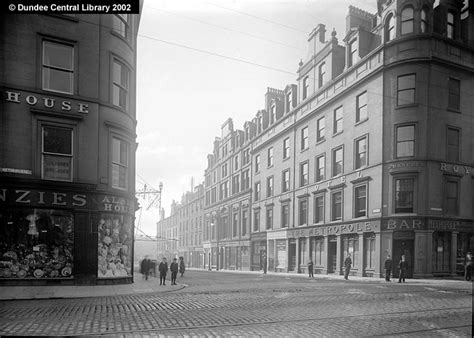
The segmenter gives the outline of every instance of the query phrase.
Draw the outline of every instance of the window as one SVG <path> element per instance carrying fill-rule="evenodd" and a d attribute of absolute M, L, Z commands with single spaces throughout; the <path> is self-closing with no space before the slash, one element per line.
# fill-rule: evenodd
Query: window
<path fill-rule="evenodd" d="M 397 81 L 397 105 L 411 104 L 415 103 L 415 96 L 416 74 L 408 74 L 406 75 L 398 76 Z"/>
<path fill-rule="evenodd" d="M 334 116 L 333 133 L 336 134 L 342 132 L 343 128 L 343 106 L 340 106 L 334 110 Z"/>
<path fill-rule="evenodd" d="M 227 164 L 223 164 L 221 168 L 221 171 L 222 177 L 226 177 L 228 173 L 227 166 Z"/>
<path fill-rule="evenodd" d="M 405 157 L 412 157 L 416 154 L 414 153 L 415 149 L 415 125 L 406 125 L 397 127 L 396 136 L 396 158 Z"/>
<path fill-rule="evenodd" d="M 234 171 L 238 170 L 239 168 L 239 159 L 238 154 L 236 157 L 235 155 L 234 162 Z"/>
<path fill-rule="evenodd" d="M 455 36 L 455 30 L 454 13 L 452 12 L 448 12 L 447 17 L 447 37 L 453 39 Z"/>
<path fill-rule="evenodd" d="M 332 153 L 333 160 L 332 161 L 332 175 L 333 177 L 339 175 L 343 173 L 343 148 L 341 145 L 341 147 L 334 149 Z"/>
<path fill-rule="evenodd" d="M 301 131 L 301 150 L 303 150 L 307 149 L 309 145 L 308 138 L 308 127 L 304 127 Z"/>
<path fill-rule="evenodd" d="M 316 158 L 316 183 L 325 179 L 325 155 L 321 155 Z"/>
<path fill-rule="evenodd" d="M 266 229 L 268 230 L 273 228 L 273 207 L 267 207 L 266 212 Z"/>
<path fill-rule="evenodd" d="M 72 181 L 73 173 L 73 137 L 73 133 L 72 129 L 49 126 L 42 126 L 42 179 L 65 181 Z"/>
<path fill-rule="evenodd" d="M 314 197 L 314 223 L 323 223 L 324 221 L 324 195 L 319 195 Z"/>
<path fill-rule="evenodd" d="M 124 109 L 128 109 L 129 99 L 128 100 L 129 86 L 129 77 L 130 73 L 128 69 L 125 65 L 115 59 L 113 62 L 113 89 L 112 100 L 113 104 L 120 107 Z"/>
<path fill-rule="evenodd" d="M 449 178 L 446 182 L 446 213 L 450 215 L 457 215 L 458 213 L 458 194 L 459 192 L 458 181 L 450 179 Z"/>
<path fill-rule="evenodd" d="M 366 217 L 367 215 L 367 187 L 366 185 L 362 185 L 354 188 L 354 217 Z"/>
<path fill-rule="evenodd" d="M 356 122 L 359 122 L 367 119 L 368 118 L 367 105 L 367 92 L 365 92 L 356 97 L 356 102 L 357 106 L 356 111 Z"/>
<path fill-rule="evenodd" d="M 286 192 L 289 191 L 290 187 L 290 169 L 286 169 L 288 170 L 283 171 L 282 176 L 282 192 Z"/>
<path fill-rule="evenodd" d="M 448 127 L 447 130 L 447 147 L 446 151 L 447 155 L 446 157 L 448 161 L 457 162 L 459 161 L 459 150 L 460 152 L 459 143 L 459 130 L 457 129 Z"/>
<path fill-rule="evenodd" d="M 260 170 L 260 155 L 256 155 L 255 158 L 255 171 L 257 174 Z"/>
<path fill-rule="evenodd" d="M 375 256 L 376 258 L 375 245 L 375 234 L 371 233 L 364 236 L 365 242 L 365 268 L 367 269 L 374 270 L 376 265 Z"/>
<path fill-rule="evenodd" d="M 289 142 L 289 138 L 287 138 L 283 140 L 283 159 L 289 158 L 290 153 Z"/>
<path fill-rule="evenodd" d="M 348 66 L 350 67 L 356 63 L 358 59 L 357 50 L 358 46 L 358 43 L 357 38 L 349 43 L 349 49 L 348 62 Z"/>
<path fill-rule="evenodd" d="M 232 235 L 233 237 L 237 237 L 238 235 L 238 230 L 239 226 L 238 221 L 238 213 L 233 213 L 232 227 L 233 227 L 232 231 Z"/>
<path fill-rule="evenodd" d="M 291 110 L 292 106 L 292 93 L 290 90 L 286 95 L 286 112 L 289 112 Z"/>
<path fill-rule="evenodd" d="M 241 176 L 237 175 L 233 177 L 233 186 L 232 188 L 233 194 L 239 193 L 240 189 L 240 177 Z"/>
<path fill-rule="evenodd" d="M 358 268 L 359 260 L 360 262 L 359 255 L 359 236 L 358 234 L 355 234 L 351 235 L 346 235 L 342 236 L 341 241 L 342 247 L 342 251 L 344 255 L 347 253 L 351 254 L 352 262 L 352 267 L 354 268 Z"/>
<path fill-rule="evenodd" d="M 414 32 L 414 11 L 413 7 L 409 6 L 403 9 L 401 13 L 401 35 L 409 34 Z"/>
<path fill-rule="evenodd" d="M 338 192 L 333 192 L 331 195 L 331 221 L 343 220 L 342 219 L 342 191 L 336 191 Z"/>
<path fill-rule="evenodd" d="M 243 237 L 247 235 L 248 217 L 248 212 L 247 210 L 243 210 L 242 213 L 242 226 L 241 230 L 242 236 Z"/>
<path fill-rule="evenodd" d="M 301 164 L 300 165 L 300 187 L 307 185 L 309 182 L 309 176 L 308 178 L 309 172 L 309 166 L 307 161 Z"/>
<path fill-rule="evenodd" d="M 324 263 L 324 251 L 325 253 L 324 244 L 324 238 L 318 237 L 320 238 L 311 238 L 312 249 L 313 247 L 314 249 L 314 257 L 313 261 L 315 266 L 323 266 L 327 263 Z"/>
<path fill-rule="evenodd" d="M 284 203 L 281 207 L 281 228 L 285 228 L 289 226 L 289 205 L 288 203 Z"/>
<path fill-rule="evenodd" d="M 258 210 L 254 210 L 254 222 L 253 227 L 254 231 L 259 231 L 260 227 L 260 209 L 256 209 Z"/>
<path fill-rule="evenodd" d="M 129 19 L 128 14 L 115 14 L 113 17 L 113 27 L 114 31 L 124 38 L 127 39 L 129 38 Z"/>
<path fill-rule="evenodd" d="M 129 145 L 122 140 L 113 137 L 112 146 L 112 187 L 122 189 L 128 189 L 128 178 L 129 174 L 128 170 L 129 160 Z"/>
<path fill-rule="evenodd" d="M 256 182 L 255 185 L 255 190 L 254 195 L 255 201 L 256 201 L 260 200 L 261 184 L 260 182 Z"/>
<path fill-rule="evenodd" d="M 460 80 L 453 78 L 449 78 L 448 87 L 449 92 L 448 97 L 448 108 L 456 110 L 460 110 Z"/>
<path fill-rule="evenodd" d="M 367 166 L 367 138 L 366 136 L 364 137 L 359 139 L 355 141 L 355 169 L 358 169 Z"/>
<path fill-rule="evenodd" d="M 319 65 L 319 72 L 318 83 L 318 87 L 321 88 L 326 82 L 326 63 L 324 62 Z"/>
<path fill-rule="evenodd" d="M 428 30 L 428 12 L 426 8 L 423 8 L 421 12 L 421 31 L 422 33 L 426 33 Z"/>
<path fill-rule="evenodd" d="M 249 163 L 250 157 L 249 149 L 245 149 L 243 153 L 242 160 L 242 166 L 243 166 Z"/>
<path fill-rule="evenodd" d="M 308 221 L 308 199 L 306 198 L 302 198 L 298 200 L 299 214 L 298 223 L 301 227 L 301 225 L 307 225 Z"/>
<path fill-rule="evenodd" d="M 250 181 L 249 170 L 246 170 L 242 172 L 242 190 L 249 189 L 250 187 Z"/>
<path fill-rule="evenodd" d="M 273 124 L 276 120 L 276 105 L 274 101 L 273 101 L 270 108 L 270 124 Z"/>
<path fill-rule="evenodd" d="M 325 117 L 323 116 L 317 120 L 317 142 L 320 142 L 324 140 L 325 138 Z"/>
<path fill-rule="evenodd" d="M 268 149 L 267 158 L 267 165 L 268 167 L 273 166 L 273 147 L 271 147 Z"/>
<path fill-rule="evenodd" d="M 390 14 L 387 19 L 386 23 L 385 32 L 385 42 L 387 42 L 393 40 L 395 37 L 395 20 L 393 15 L 391 14 Z"/>
<path fill-rule="evenodd" d="M 302 99 L 304 100 L 308 97 L 309 91 L 309 78 L 307 75 L 303 80 L 303 88 Z"/>
<path fill-rule="evenodd" d="M 73 46 L 47 41 L 43 41 L 42 80 L 42 89 L 57 92 L 69 94 L 73 94 L 74 66 L 74 50 Z"/>
<path fill-rule="evenodd" d="M 395 179 L 395 213 L 412 213 L 414 209 L 414 178 L 406 178 L 402 179 Z"/>
<path fill-rule="evenodd" d="M 271 176 L 267 178 L 267 192 L 266 196 L 269 197 L 273 196 L 274 192 L 273 187 L 274 189 L 274 181 L 273 176 Z"/>

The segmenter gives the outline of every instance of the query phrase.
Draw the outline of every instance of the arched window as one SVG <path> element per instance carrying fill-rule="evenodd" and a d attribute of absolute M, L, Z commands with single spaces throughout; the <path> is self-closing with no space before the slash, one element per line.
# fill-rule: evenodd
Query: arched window
<path fill-rule="evenodd" d="M 307 75 L 303 80 L 303 90 L 302 97 L 304 101 L 308 96 L 309 92 L 309 78 Z"/>
<path fill-rule="evenodd" d="M 447 17 L 447 37 L 450 38 L 454 38 L 455 34 L 454 15 L 454 13 L 452 12 L 448 12 Z"/>
<path fill-rule="evenodd" d="M 422 33 L 426 33 L 428 30 L 428 12 L 426 8 L 423 8 L 421 11 L 421 31 Z"/>
<path fill-rule="evenodd" d="M 324 62 L 320 64 L 319 69 L 319 75 L 318 86 L 319 88 L 323 86 L 325 84 L 326 80 L 326 63 Z"/>
<path fill-rule="evenodd" d="M 403 9 L 401 13 L 401 35 L 409 34 L 414 32 L 414 11 L 413 7 L 409 6 Z"/>
<path fill-rule="evenodd" d="M 391 41 L 392 40 L 395 38 L 395 20 L 393 15 L 391 13 L 386 20 L 385 35 L 385 42 Z"/>

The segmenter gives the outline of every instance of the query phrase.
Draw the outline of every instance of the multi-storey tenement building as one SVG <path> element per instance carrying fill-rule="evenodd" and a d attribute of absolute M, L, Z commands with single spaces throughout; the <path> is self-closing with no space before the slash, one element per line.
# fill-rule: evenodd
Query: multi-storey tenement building
<path fill-rule="evenodd" d="M 346 31 L 340 42 L 334 30 L 328 38 L 324 24 L 319 24 L 309 35 L 309 56 L 298 65 L 297 85 L 289 85 L 283 90 L 268 88 L 265 98 L 265 109 L 259 111 L 253 120 L 245 124 L 244 131 L 234 131 L 231 119 L 223 124 L 221 137 L 216 138 L 205 172 L 206 212 L 203 247 L 206 254 L 206 265 L 223 269 L 262 269 L 265 264 L 271 272 L 304 272 L 310 257 L 317 273 L 342 273 L 342 262 L 347 253 L 353 257 L 352 275 L 381 277 L 385 257 L 390 253 L 396 262 L 403 253 L 409 261 L 409 274 L 415 276 L 454 275 L 462 269 L 463 259 L 468 251 L 474 250 L 474 69 L 474 6 L 455 0 L 442 0 L 435 6 L 432 0 L 377 1 L 378 13 L 372 13 L 350 6 L 346 21 Z M 235 179 L 239 190 L 231 189 Z"/>
<path fill-rule="evenodd" d="M 179 206 L 178 202 L 173 200 L 171 207 L 170 216 L 166 217 L 166 219 L 163 215 L 161 220 L 157 222 L 157 245 L 158 261 L 161 261 L 162 257 L 166 257 L 168 260 L 168 262 L 172 262 L 172 258 L 178 257 L 178 230 L 180 219 Z"/>
<path fill-rule="evenodd" d="M 42 283 L 95 284 L 132 283 L 134 218 L 135 208 L 136 90 L 136 42 L 140 15 L 17 15 L 1 14 L 0 19 L 0 215 L 0 282 L 11 284 Z"/>
<path fill-rule="evenodd" d="M 229 118 L 221 127 L 221 137 L 215 139 L 213 153 L 208 155 L 208 166 L 205 172 L 205 210 L 203 246 L 205 257 L 205 263 L 208 268 L 227 269 L 239 269 L 248 270 L 250 266 L 250 181 L 251 172 L 250 143 L 251 135 L 254 131 L 253 123 L 247 122 L 244 126 L 244 130 L 234 130 L 233 121 Z"/>

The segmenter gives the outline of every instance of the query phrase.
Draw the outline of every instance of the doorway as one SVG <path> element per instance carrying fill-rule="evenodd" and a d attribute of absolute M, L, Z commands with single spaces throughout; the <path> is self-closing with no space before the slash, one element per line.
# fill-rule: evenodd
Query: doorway
<path fill-rule="evenodd" d="M 330 238 L 328 242 L 328 273 L 334 273 L 336 272 L 337 254 L 337 240 L 335 239 Z"/>
<path fill-rule="evenodd" d="M 398 265 L 402 255 L 405 255 L 405 258 L 408 263 L 407 277 L 412 279 L 414 267 L 414 239 L 397 239 L 393 241 L 393 276 L 397 278 L 399 277 L 399 269 Z"/>

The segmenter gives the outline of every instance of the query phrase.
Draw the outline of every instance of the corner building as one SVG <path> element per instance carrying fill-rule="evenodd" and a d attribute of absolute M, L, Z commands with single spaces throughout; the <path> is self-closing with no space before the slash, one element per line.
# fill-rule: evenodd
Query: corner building
<path fill-rule="evenodd" d="M 136 41 L 140 15 L 16 15 L 2 14 L 0 21 L 0 207 L 0 283 L 12 285 L 39 284 L 102 284 L 131 283 L 133 279 L 133 245 L 135 200 L 136 101 Z"/>

